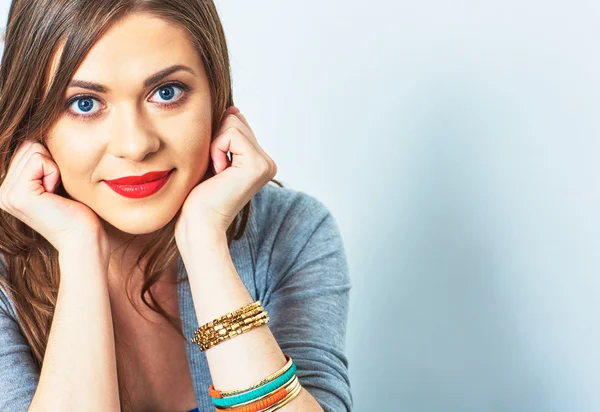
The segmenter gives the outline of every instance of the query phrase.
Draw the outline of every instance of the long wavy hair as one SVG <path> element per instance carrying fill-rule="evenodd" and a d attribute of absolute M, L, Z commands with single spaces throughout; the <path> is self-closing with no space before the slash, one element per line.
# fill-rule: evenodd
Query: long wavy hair
<path fill-rule="evenodd" d="M 0 176 L 5 176 L 16 148 L 26 139 L 37 139 L 43 143 L 43 137 L 61 113 L 64 93 L 74 73 L 94 43 L 112 24 L 134 12 L 147 12 L 176 24 L 185 29 L 202 59 L 210 85 L 213 117 L 212 121 L 213 139 L 225 109 L 233 104 L 231 77 L 226 41 L 220 19 L 212 0 L 14 0 L 10 8 L 4 42 L 4 50 L 0 66 Z M 41 369 L 57 300 L 60 275 L 57 250 L 41 235 L 7 212 L 0 210 L 0 251 L 3 255 L 6 277 L 0 276 L 0 284 L 10 296 L 15 306 L 21 330 L 30 347 L 35 362 Z M 156 232 L 151 241 L 140 254 L 135 266 L 142 269 L 144 279 L 140 292 L 141 299 L 145 305 L 165 318 L 185 340 L 179 320 L 171 317 L 154 298 L 151 288 L 179 255 L 174 236 L 174 226 L 180 211 L 167 225 Z M 130 409 L 130 401 L 125 381 L 123 350 L 115 333 L 121 409 Z M 250 211 L 249 201 L 236 217 L 227 231 L 227 241 L 229 245 L 244 234 Z M 62 55 L 53 76 L 49 69 L 40 76 L 40 68 L 50 68 L 55 54 L 60 44 L 64 44 Z M 55 193 L 69 197 L 60 183 Z M 281 183 L 273 179 L 278 186 L 283 187 Z M 128 290 L 129 300 L 134 304 Z"/>

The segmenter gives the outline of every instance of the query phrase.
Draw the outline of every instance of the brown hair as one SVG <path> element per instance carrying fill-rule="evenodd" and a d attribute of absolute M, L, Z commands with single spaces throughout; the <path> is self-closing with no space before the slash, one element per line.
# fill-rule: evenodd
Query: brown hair
<path fill-rule="evenodd" d="M 179 25 L 185 29 L 202 59 L 210 83 L 213 117 L 212 122 L 213 138 L 225 109 L 233 104 L 232 89 L 227 45 L 219 17 L 212 0 L 13 0 L 9 13 L 0 72 L 0 174 L 5 176 L 14 152 L 24 139 L 33 138 L 43 143 L 43 136 L 60 115 L 64 93 L 75 71 L 93 44 L 112 24 L 133 12 L 148 12 Z M 22 332 L 30 347 L 36 363 L 41 369 L 57 298 L 60 273 L 57 250 L 44 238 L 21 221 L 0 209 L 0 252 L 4 255 L 6 278 L 0 277 L 0 284 L 10 295 L 15 306 Z M 161 315 L 186 339 L 176 319 L 171 318 L 155 299 L 150 288 L 157 282 L 167 267 L 179 256 L 174 237 L 174 225 L 179 213 L 168 224 L 159 230 L 137 259 L 137 268 L 145 260 L 143 284 L 140 293 L 144 304 Z M 250 211 L 249 201 L 227 230 L 227 240 L 229 245 L 244 234 Z M 119 348 L 117 344 L 119 385 L 122 407 L 129 404 Z M 65 44 L 53 77 L 39 75 L 39 68 L 49 68 L 60 44 Z M 55 193 L 69 196 L 60 185 Z M 276 184 L 283 187 L 277 180 L 273 179 Z"/>

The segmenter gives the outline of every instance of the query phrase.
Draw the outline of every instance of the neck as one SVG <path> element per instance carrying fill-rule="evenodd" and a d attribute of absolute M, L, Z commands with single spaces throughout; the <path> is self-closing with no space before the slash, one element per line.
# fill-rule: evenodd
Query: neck
<path fill-rule="evenodd" d="M 108 237 L 111 251 L 108 274 L 108 279 L 111 284 L 116 285 L 120 288 L 125 287 L 125 281 L 131 271 L 132 275 L 130 286 L 136 288 L 141 286 L 144 276 L 141 268 L 136 266 L 137 259 L 148 245 L 155 235 L 154 233 L 135 235 L 124 232 L 105 222 L 104 227 Z M 157 284 L 165 282 L 171 283 L 177 281 L 178 267 L 178 259 L 174 259 L 169 264 L 167 268 Z M 145 261 L 141 261 L 141 266 L 144 267 Z"/>

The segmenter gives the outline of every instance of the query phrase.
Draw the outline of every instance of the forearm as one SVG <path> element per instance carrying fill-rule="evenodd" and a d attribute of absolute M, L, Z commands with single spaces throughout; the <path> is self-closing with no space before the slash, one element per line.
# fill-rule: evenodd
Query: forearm
<path fill-rule="evenodd" d="M 61 277 L 56 306 L 37 389 L 31 404 L 30 410 L 93 411 L 116 411 L 120 410 L 117 378 L 113 327 L 107 281 L 108 257 L 95 246 L 94 242 L 83 242 L 78 245 L 62 251 L 59 256 Z"/>
<path fill-rule="evenodd" d="M 229 252 L 225 238 L 219 235 L 194 240 L 183 257 L 188 273 L 196 313 L 199 325 L 203 325 L 225 314 L 236 310 L 254 301 L 237 273 Z M 248 386 L 263 379 L 284 366 L 287 360 L 267 324 L 261 325 L 212 347 L 205 352 L 214 386 L 218 390 L 228 391 Z M 322 411 L 321 405 L 303 388 L 298 396 L 278 410 L 282 412 L 306 411 Z"/>

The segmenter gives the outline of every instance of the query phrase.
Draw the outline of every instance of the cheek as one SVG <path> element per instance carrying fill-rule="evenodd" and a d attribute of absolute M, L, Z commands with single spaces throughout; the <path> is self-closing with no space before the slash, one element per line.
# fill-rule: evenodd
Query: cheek
<path fill-rule="evenodd" d="M 59 167 L 62 182 L 66 189 L 82 185 L 91 181 L 95 169 L 102 156 L 102 148 L 92 136 L 78 133 L 77 128 L 71 128 L 67 131 L 56 128 L 49 136 L 46 141 L 48 149 L 54 161 Z"/>
<path fill-rule="evenodd" d="M 194 169 L 205 168 L 210 159 L 209 148 L 210 150 L 211 124 L 210 113 L 202 112 L 195 114 L 191 113 L 187 113 L 179 118 L 179 122 L 170 124 L 168 130 L 164 129 L 163 135 L 169 136 L 170 145 L 175 153 L 176 161 L 180 167 L 190 167 Z"/>
<path fill-rule="evenodd" d="M 184 171 L 187 176 L 187 182 L 188 189 L 200 183 L 212 163 L 210 156 L 210 134 L 199 136 L 195 139 L 188 139 L 178 148 L 180 150 L 176 168 L 177 167 Z"/>

